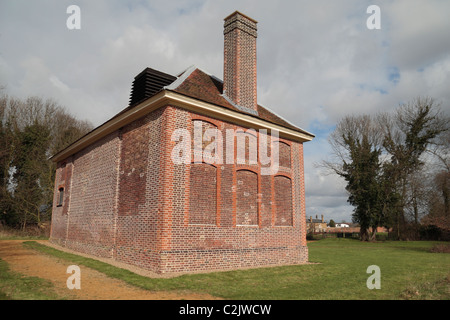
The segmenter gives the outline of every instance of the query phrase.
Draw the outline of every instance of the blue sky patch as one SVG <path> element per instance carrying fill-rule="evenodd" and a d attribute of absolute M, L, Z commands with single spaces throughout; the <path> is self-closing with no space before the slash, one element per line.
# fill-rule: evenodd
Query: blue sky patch
<path fill-rule="evenodd" d="M 388 77 L 389 81 L 395 84 L 397 84 L 400 80 L 400 73 L 398 68 L 396 67 L 390 67 L 388 71 Z"/>

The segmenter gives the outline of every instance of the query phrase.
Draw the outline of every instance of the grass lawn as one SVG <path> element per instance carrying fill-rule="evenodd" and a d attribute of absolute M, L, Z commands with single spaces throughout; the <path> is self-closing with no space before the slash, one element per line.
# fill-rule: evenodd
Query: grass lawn
<path fill-rule="evenodd" d="M 315 242 L 309 244 L 310 252 L 310 261 L 321 262 L 316 271 L 320 273 L 319 277 L 314 277 L 311 282 L 314 287 L 323 287 L 323 292 L 311 292 L 312 299 L 450 299 L 450 255 L 445 253 L 431 253 L 430 248 L 438 242 L 418 241 L 410 242 L 394 241 L 374 243 L 367 243 L 349 239 L 328 239 Z M 381 289 L 369 290 L 366 285 L 366 281 L 371 274 L 366 274 L 368 265 L 376 265 L 380 268 L 381 276 Z"/>
<path fill-rule="evenodd" d="M 450 299 L 450 253 L 431 253 L 430 248 L 438 242 L 391 242 L 363 243 L 358 240 L 337 238 L 317 241 L 308 244 L 310 259 L 314 264 L 221 272 L 203 274 L 185 275 L 169 279 L 152 279 L 140 276 L 128 271 L 94 260 L 56 250 L 32 241 L 23 243 L 28 247 L 65 259 L 74 264 L 83 265 L 98 270 L 112 277 L 118 278 L 138 287 L 151 290 L 187 290 L 206 293 L 227 299 L 283 300 L 310 299 L 362 299 L 366 300 L 379 299 L 432 299 L 437 300 Z M 366 282 L 371 275 L 365 272 L 370 265 L 376 265 L 380 268 L 381 289 L 368 290 Z"/>

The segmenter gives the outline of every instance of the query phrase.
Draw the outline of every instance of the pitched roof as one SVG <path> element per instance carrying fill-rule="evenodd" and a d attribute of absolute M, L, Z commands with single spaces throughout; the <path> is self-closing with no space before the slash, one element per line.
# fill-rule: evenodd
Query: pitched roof
<path fill-rule="evenodd" d="M 260 120 L 298 133 L 297 137 L 301 136 L 304 141 L 308 141 L 315 137 L 314 135 L 296 126 L 266 107 L 258 105 L 256 111 L 247 109 L 234 104 L 223 94 L 223 82 L 219 79 L 198 68 L 192 66 L 176 77 L 153 69 L 147 68 L 134 78 L 133 89 L 130 98 L 130 105 L 108 120 L 51 157 L 52 161 L 59 161 L 69 156 L 101 138 L 105 135 L 128 123 L 137 117 L 142 115 L 154 102 L 147 104 L 145 103 L 150 100 L 161 101 L 161 95 L 163 91 L 167 93 L 172 92 L 179 95 L 205 103 L 212 105 L 217 108 L 224 108 L 242 114 L 246 123 L 251 122 L 256 123 L 249 120 L 254 117 L 256 122 Z M 147 79 L 141 82 L 142 79 Z"/>
<path fill-rule="evenodd" d="M 194 66 L 192 66 L 178 76 L 177 80 L 162 89 L 169 90 L 200 100 L 226 108 L 241 113 L 260 118 L 261 119 L 296 131 L 301 132 L 314 137 L 314 135 L 296 126 L 267 108 L 260 105 L 257 106 L 257 111 L 247 109 L 239 106 L 231 102 L 223 93 L 223 81 Z"/>

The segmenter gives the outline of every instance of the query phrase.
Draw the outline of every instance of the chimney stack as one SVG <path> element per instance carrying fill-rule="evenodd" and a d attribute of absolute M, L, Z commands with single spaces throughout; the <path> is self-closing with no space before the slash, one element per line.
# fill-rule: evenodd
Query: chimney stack
<path fill-rule="evenodd" d="M 231 102 L 247 111 L 257 114 L 257 74 L 256 53 L 257 21 L 237 11 L 224 18 L 224 96 Z"/>

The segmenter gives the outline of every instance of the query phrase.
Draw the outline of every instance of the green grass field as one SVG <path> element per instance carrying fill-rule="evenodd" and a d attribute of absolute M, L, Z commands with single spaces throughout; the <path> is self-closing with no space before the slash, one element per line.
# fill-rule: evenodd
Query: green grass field
<path fill-rule="evenodd" d="M 100 271 L 111 277 L 118 278 L 138 287 L 150 290 L 186 290 L 206 293 L 227 299 L 284 300 L 310 299 L 321 300 L 335 299 L 339 300 L 418 299 L 450 300 L 450 253 L 431 253 L 430 248 L 438 242 L 421 241 L 417 242 L 387 242 L 365 243 L 358 240 L 341 238 L 316 241 L 308 244 L 310 260 L 313 264 L 221 272 L 202 274 L 185 275 L 168 279 L 152 279 L 140 276 L 128 271 L 91 259 L 59 251 L 31 241 L 23 243 L 27 247 L 68 260 L 72 264 L 83 265 Z M 381 289 L 367 289 L 366 282 L 371 274 L 366 273 L 369 265 L 377 265 L 380 269 Z M 29 298 L 44 299 L 49 298 L 44 290 L 26 286 L 19 290 L 33 290 Z M 16 275 L 11 275 L 5 281 L 23 281 Z M 4 291 L 4 277 L 0 277 L 0 291 Z M 45 288 L 49 284 L 36 282 L 36 286 Z M 20 299 L 20 295 L 12 298 Z"/>

